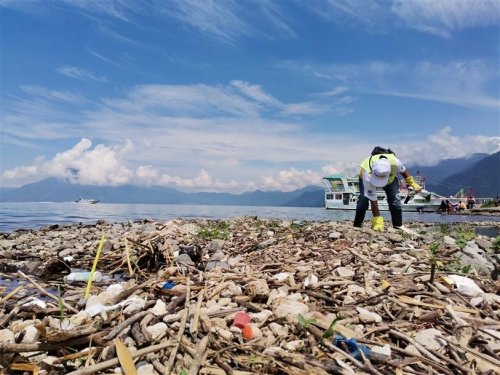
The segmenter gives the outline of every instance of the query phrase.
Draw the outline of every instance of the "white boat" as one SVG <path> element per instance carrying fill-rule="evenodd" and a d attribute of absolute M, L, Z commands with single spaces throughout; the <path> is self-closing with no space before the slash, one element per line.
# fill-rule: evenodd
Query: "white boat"
<path fill-rule="evenodd" d="M 323 178 L 325 189 L 325 209 L 350 210 L 355 210 L 357 201 L 359 194 L 359 177 L 345 177 L 341 175 L 331 175 Z M 403 211 L 426 212 L 434 212 L 440 207 L 441 201 L 448 199 L 433 192 L 419 193 L 415 193 L 407 187 L 403 180 L 399 180 L 400 190 L 399 195 Z M 386 194 L 382 188 L 377 188 L 377 195 L 379 210 L 388 212 L 389 208 L 386 198 Z M 425 182 L 423 176 L 415 176 L 415 181 L 425 189 Z"/>
<path fill-rule="evenodd" d="M 99 200 L 93 199 L 84 199 L 80 197 L 81 198 L 79 198 L 74 202 L 78 203 L 95 204 L 99 202 Z"/>

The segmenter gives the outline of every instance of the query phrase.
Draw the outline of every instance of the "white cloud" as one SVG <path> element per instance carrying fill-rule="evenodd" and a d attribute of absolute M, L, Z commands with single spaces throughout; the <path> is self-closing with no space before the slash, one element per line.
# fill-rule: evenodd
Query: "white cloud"
<path fill-rule="evenodd" d="M 62 0 L 69 5 L 80 8 L 80 9 L 92 14 L 101 14 L 116 18 L 129 23 L 133 14 L 141 11 L 140 3 L 128 0 Z"/>
<path fill-rule="evenodd" d="M 433 34 L 440 37 L 449 38 L 455 32 L 468 28 L 481 28 L 496 25 L 500 22 L 500 3 L 496 0 L 396 0 L 389 1 L 381 0 L 335 0 L 323 1 L 307 1 L 307 7 L 317 15 L 337 24 L 346 25 L 353 27 L 363 27 L 366 31 L 374 33 L 387 33 L 402 28 L 410 28 L 424 33 Z"/>
<path fill-rule="evenodd" d="M 126 184 L 172 186 L 189 189 L 200 189 L 204 191 L 229 190 L 242 187 L 237 181 L 223 181 L 213 177 L 206 171 L 202 169 L 198 174 L 190 178 L 163 174 L 157 169 L 150 165 L 139 166 L 135 170 L 127 165 L 127 155 L 134 151 L 134 147 L 130 141 L 120 145 L 108 146 L 100 144 L 92 148 L 92 142 L 84 137 L 79 143 L 69 150 L 58 153 L 49 161 L 41 157 L 36 159 L 34 165 L 17 167 L 3 172 L 2 179 L 4 186 L 15 186 L 37 181 L 45 178 L 52 177 L 66 180 L 72 183 L 84 185 L 116 186 Z"/>
<path fill-rule="evenodd" d="M 98 102 L 85 101 L 83 108 L 70 106 L 65 95 L 54 94 L 48 89 L 30 89 L 26 91 L 31 97 L 11 102 L 2 121 L 2 131 L 10 140 L 44 139 L 48 142 L 56 139 L 76 137 L 85 138 L 72 149 L 61 152 L 49 160 L 39 160 L 30 165 L 7 170 L 2 176 L 2 183 L 16 186 L 51 176 L 68 179 L 77 183 L 112 185 L 131 183 L 178 187 L 182 190 L 227 191 L 239 192 L 251 188 L 290 190 L 315 183 L 324 174 L 343 171 L 355 172 L 355 167 L 374 146 L 373 134 L 349 136 L 332 128 L 314 128 L 309 118 L 297 119 L 296 113 L 315 112 L 307 109 L 308 102 L 321 107 L 321 101 L 306 102 L 293 111 L 295 116 L 288 118 L 282 116 L 286 108 L 293 108 L 295 103 L 281 102 L 258 85 L 238 81 L 226 86 L 190 85 L 186 86 L 162 85 L 144 85 L 134 87 L 123 96 L 106 98 Z M 495 152 L 498 148 L 498 139 L 494 137 L 459 136 L 446 129 L 418 142 L 406 140 L 408 129 L 402 129 L 400 134 L 391 134 L 391 140 L 404 162 L 432 163 L 446 157 L 456 157 L 474 152 Z M 357 98 L 342 95 L 343 89 L 334 89 L 339 95 L 314 95 L 310 97 L 330 100 L 332 104 L 346 107 Z M 64 104 L 64 112 L 50 105 L 54 102 Z M 94 148 L 87 137 L 102 140 Z M 376 70 L 386 72 L 386 68 L 380 63 Z M 274 106 L 275 100 L 281 103 L 282 107 Z M 133 144 L 126 142 L 132 138 Z"/>
<path fill-rule="evenodd" d="M 320 185 L 322 176 L 317 172 L 310 170 L 299 170 L 295 168 L 291 168 L 286 170 L 281 170 L 271 175 L 263 175 L 261 187 L 265 190 L 274 190 L 291 191 L 310 185 Z"/>
<path fill-rule="evenodd" d="M 98 82 L 102 83 L 107 82 L 107 79 L 104 77 L 97 76 L 89 71 L 87 69 L 73 66 L 68 66 L 67 65 L 59 67 L 58 72 L 63 75 L 73 78 L 85 80 L 89 80 Z"/>
<path fill-rule="evenodd" d="M 429 135 L 425 141 L 412 144 L 398 152 L 407 163 L 423 165 L 436 165 L 441 160 L 465 157 L 475 153 L 483 153 L 492 154 L 500 151 L 500 136 L 487 137 L 479 135 L 469 135 L 461 137 L 453 135 L 451 126 L 446 126 L 434 134 Z"/>
<path fill-rule="evenodd" d="M 256 101 L 264 104 L 268 104 L 272 106 L 278 107 L 282 107 L 283 105 L 279 100 L 268 94 L 262 89 L 260 85 L 253 85 L 247 82 L 242 81 L 238 80 L 233 80 L 230 84 L 238 89 L 241 93 L 250 98 Z"/>
<path fill-rule="evenodd" d="M 238 14 L 238 2 L 232 0 L 228 0 L 223 2 L 217 1 L 178 0 L 177 0 L 174 0 L 164 3 L 162 9 L 168 15 L 185 23 L 194 29 L 205 35 L 214 37 L 218 39 L 232 44 L 236 38 L 243 35 L 249 35 L 253 32 L 253 28 L 242 18 Z"/>
<path fill-rule="evenodd" d="M 392 5 L 391 11 L 403 20 L 410 27 L 423 32 L 437 35 L 448 38 L 453 32 L 469 28 L 478 28 L 496 25 L 500 22 L 500 2 L 496 0 L 479 0 L 475 1 L 467 0 L 395 0 Z"/>
<path fill-rule="evenodd" d="M 2 178 L 7 186 L 10 181 L 32 182 L 49 177 L 55 177 L 67 180 L 71 182 L 86 185 L 110 185 L 114 186 L 124 184 L 130 182 L 130 178 L 133 174 L 129 168 L 125 167 L 122 161 L 123 155 L 132 148 L 130 142 L 124 145 L 109 147 L 110 146 L 98 145 L 92 149 L 92 144 L 89 139 L 83 138 L 79 143 L 69 150 L 58 153 L 50 160 L 46 160 L 42 158 L 38 158 L 33 166 L 23 166 L 8 170 L 3 173 Z"/>
<path fill-rule="evenodd" d="M 441 62 L 419 61 L 413 63 L 394 63 L 379 61 L 374 61 L 362 64 L 320 66 L 300 65 L 289 65 L 288 68 L 298 70 L 315 76 L 324 75 L 331 77 L 331 81 L 338 81 L 340 76 L 343 85 L 348 85 L 350 91 L 357 94 L 364 94 L 368 93 L 381 95 L 396 96 L 445 103 L 459 106 L 492 109 L 500 109 L 500 102 L 497 91 L 491 83 L 500 81 L 497 63 L 493 61 L 473 60 Z"/>
<path fill-rule="evenodd" d="M 85 102 L 85 98 L 81 95 L 77 93 L 68 91 L 50 90 L 40 86 L 24 85 L 20 87 L 26 93 L 36 97 L 50 101 L 62 102 L 77 103 Z"/>
<path fill-rule="evenodd" d="M 41 157 L 36 159 L 32 165 L 22 166 L 7 170 L 1 176 L 3 186 L 17 186 L 49 177 L 55 177 L 81 184 L 104 185 L 115 185 L 130 184 L 168 186 L 190 191 L 215 191 L 238 192 L 250 189 L 254 189 L 291 191 L 309 185 L 320 185 L 322 176 L 334 173 L 341 173 L 351 176 L 356 174 L 362 159 L 368 156 L 374 143 L 370 140 L 341 138 L 329 140 L 304 140 L 291 143 L 290 139 L 286 140 L 294 153 L 283 150 L 285 154 L 283 162 L 302 164 L 315 159 L 331 162 L 327 163 L 316 162 L 317 169 L 292 167 L 285 169 L 267 167 L 264 173 L 261 168 L 249 164 L 245 165 L 230 160 L 223 168 L 215 162 L 218 158 L 210 157 L 210 172 L 203 168 L 196 170 L 196 164 L 188 167 L 193 161 L 181 160 L 185 155 L 174 153 L 168 153 L 167 159 L 172 158 L 174 163 L 181 163 L 182 167 L 177 174 L 171 172 L 176 169 L 167 167 L 164 160 L 156 165 L 146 164 L 133 167 L 138 161 L 137 156 L 142 149 L 129 141 L 107 146 L 100 143 L 93 148 L 90 140 L 84 138 L 71 149 L 59 153 L 49 160 Z M 414 141 L 397 144 L 395 148 L 398 156 L 405 164 L 433 165 L 442 159 L 464 157 L 477 152 L 492 153 L 500 151 L 500 137 L 490 137 L 469 135 L 461 137 L 453 134 L 451 127 L 446 127 L 420 141 Z M 255 144 L 243 152 L 247 156 L 252 153 L 256 160 L 276 162 L 281 150 L 271 145 L 278 138 L 273 138 L 268 145 Z M 152 143 L 151 153 L 159 153 L 158 148 Z M 249 143 L 253 143 L 253 139 L 249 139 Z"/>

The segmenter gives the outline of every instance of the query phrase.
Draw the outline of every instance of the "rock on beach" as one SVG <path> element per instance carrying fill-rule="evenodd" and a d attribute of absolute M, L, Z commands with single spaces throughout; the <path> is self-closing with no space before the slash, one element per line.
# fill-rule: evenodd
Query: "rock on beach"
<path fill-rule="evenodd" d="M 146 220 L 117 223 L 76 224 L 0 233 L 0 373 L 11 373 L 17 369 L 38 374 L 83 374 L 123 372 L 124 355 L 132 358 L 137 373 L 261 374 L 425 373 L 446 374 L 467 374 L 500 373 L 499 283 L 498 279 L 500 239 L 475 234 L 478 227 L 498 227 L 498 221 L 440 224 L 414 222 L 407 224 L 412 233 L 389 229 L 381 234 L 368 228 L 353 228 L 351 222 L 301 222 L 243 217 L 227 220 Z M 85 299 L 88 275 L 95 261 L 102 236 L 104 245 L 96 264 L 99 275 L 90 285 L 89 298 Z M 240 326 L 233 326 L 234 318 L 241 312 L 248 322 Z"/>

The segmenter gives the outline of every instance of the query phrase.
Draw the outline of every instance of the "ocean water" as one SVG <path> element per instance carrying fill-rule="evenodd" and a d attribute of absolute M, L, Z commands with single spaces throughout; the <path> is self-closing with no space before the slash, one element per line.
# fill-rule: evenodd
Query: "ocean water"
<path fill-rule="evenodd" d="M 64 203 L 25 203 L 0 202 L 0 232 L 10 232 L 17 229 L 37 229 L 43 226 L 53 224 L 94 223 L 98 220 L 104 220 L 108 222 L 124 222 L 130 220 L 148 219 L 165 220 L 180 218 L 228 219 L 237 217 L 254 216 L 261 218 L 310 221 L 352 221 L 354 217 L 354 211 L 327 210 L 323 208 L 297 207 L 239 206 L 197 205 L 134 204 L 108 204 L 104 203 L 92 204 L 86 204 L 70 202 Z M 500 222 L 500 217 L 460 215 L 444 215 L 432 213 L 409 213 L 403 212 L 403 222 L 418 221 L 442 223 L 476 221 L 491 221 Z M 381 214 L 389 221 L 391 216 L 387 211 Z M 368 211 L 367 218 L 372 217 Z"/>

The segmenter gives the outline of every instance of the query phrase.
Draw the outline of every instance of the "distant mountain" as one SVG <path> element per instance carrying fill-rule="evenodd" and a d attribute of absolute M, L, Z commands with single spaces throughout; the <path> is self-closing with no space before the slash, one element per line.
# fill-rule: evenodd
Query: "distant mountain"
<path fill-rule="evenodd" d="M 317 189 L 304 192 L 296 198 L 284 204 L 284 206 L 295 207 L 324 207 L 325 205 L 324 194 L 324 190 L 318 187 L 315 188 Z"/>
<path fill-rule="evenodd" d="M 449 177 L 455 174 L 460 173 L 470 168 L 483 159 L 489 156 L 489 154 L 481 153 L 476 153 L 464 158 L 448 159 L 441 160 L 436 166 L 432 166 L 408 165 L 409 170 L 413 175 L 418 174 L 425 176 L 426 182 L 428 186 L 439 186 L 440 183 Z"/>
<path fill-rule="evenodd" d="M 466 194 L 470 189 L 474 195 L 480 197 L 495 197 L 500 194 L 500 151 L 482 159 L 465 169 L 448 177 L 435 186 L 435 191 L 440 193 L 446 196 L 456 194 L 461 188 Z"/>
<path fill-rule="evenodd" d="M 221 205 L 264 206 L 324 207 L 324 190 L 318 186 L 310 186 L 290 192 L 257 190 L 240 194 L 218 193 L 209 192 L 187 193 L 170 188 L 156 186 L 144 187 L 130 185 L 114 186 L 77 185 L 51 178 L 17 188 L 6 188 L 0 189 L 0 201 L 17 202 L 66 202 L 73 201 L 80 197 L 88 199 L 97 199 L 105 203 L 186 204 Z M 426 189 L 446 196 L 455 194 L 461 189 L 467 190 L 473 187 L 475 196 L 480 197 L 494 197 L 500 194 L 500 152 L 492 155 L 482 154 L 476 154 L 467 158 L 444 160 L 435 167 L 413 166 L 409 167 L 411 173 L 415 175 L 419 171 L 421 175 L 426 176 Z"/>
<path fill-rule="evenodd" d="M 15 189 L 0 189 L 0 201 L 17 202 L 71 202 L 80 197 L 87 199 L 91 198 L 107 203 L 182 204 L 227 205 L 272 206 L 309 206 L 299 199 L 305 194 L 315 191 L 323 191 L 317 186 L 310 186 L 290 192 L 272 191 L 267 192 L 259 190 L 238 194 L 201 192 L 197 193 L 185 193 L 174 189 L 156 186 L 148 187 L 142 187 L 130 185 L 115 186 L 76 185 L 53 178 L 49 178 L 35 183 L 25 185 Z"/>

